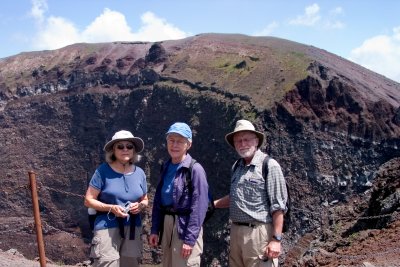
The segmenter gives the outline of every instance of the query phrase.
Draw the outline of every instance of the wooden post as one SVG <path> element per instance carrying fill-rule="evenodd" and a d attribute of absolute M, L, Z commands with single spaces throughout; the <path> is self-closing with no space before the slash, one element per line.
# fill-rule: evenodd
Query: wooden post
<path fill-rule="evenodd" d="M 36 180 L 36 176 L 34 172 L 32 171 L 28 171 L 29 175 L 30 185 L 32 196 L 32 200 L 34 216 L 37 237 L 37 241 L 39 253 L 40 265 L 42 267 L 46 267 L 46 261 L 44 245 L 42 230 L 41 218 L 40 217 L 39 205 L 37 189 Z"/>

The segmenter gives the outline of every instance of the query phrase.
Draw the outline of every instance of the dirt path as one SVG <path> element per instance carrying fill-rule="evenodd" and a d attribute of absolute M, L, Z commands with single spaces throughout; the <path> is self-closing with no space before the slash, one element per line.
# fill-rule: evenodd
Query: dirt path
<path fill-rule="evenodd" d="M 0 251 L 0 266 L 3 267 L 40 267 L 40 262 L 36 261 L 29 260 L 25 258 L 20 254 L 17 251 L 15 255 L 12 253 L 16 252 L 11 250 L 11 251 L 6 252 L 2 251 Z M 59 265 L 47 263 L 45 267 L 60 267 L 61 265 Z M 72 265 L 62 265 L 64 267 L 72 267 Z"/>

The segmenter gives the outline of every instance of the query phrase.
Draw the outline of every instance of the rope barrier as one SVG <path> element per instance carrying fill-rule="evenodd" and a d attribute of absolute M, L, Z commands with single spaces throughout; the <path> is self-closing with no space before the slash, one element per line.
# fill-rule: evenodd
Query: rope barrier
<path fill-rule="evenodd" d="M 299 211 L 306 213 L 314 214 L 315 215 L 320 216 L 322 213 L 313 212 L 308 210 L 301 209 L 299 208 L 291 207 L 291 208 L 294 212 Z"/>
<path fill-rule="evenodd" d="M 346 259 L 364 259 L 372 256 L 370 255 L 354 255 L 340 254 L 328 252 L 320 252 L 319 250 L 319 253 L 323 254 L 326 256 L 332 256 L 337 258 Z M 386 254 L 396 253 L 400 252 L 400 248 L 393 248 L 395 249 L 384 250 L 386 251 L 374 253 L 373 257 L 388 255 Z"/>
<path fill-rule="evenodd" d="M 384 214 L 382 215 L 371 216 L 355 217 L 350 217 L 346 216 L 342 217 L 338 217 L 334 215 L 330 216 L 336 220 L 334 221 L 341 220 L 359 220 L 378 219 L 392 216 L 392 214 Z M 71 192 L 63 191 L 65 190 L 58 189 L 43 185 L 41 183 L 38 187 L 39 190 L 44 189 L 48 189 L 46 190 L 52 191 L 70 196 L 84 198 L 86 197 L 83 195 Z M 299 213 L 301 212 L 307 214 L 311 214 L 317 216 L 321 216 L 324 214 L 323 212 L 319 213 L 304 209 L 293 207 L 291 207 L 293 213 Z M 21 186 L 18 186 L 17 189 L 20 188 L 28 189 L 30 185 L 25 185 Z"/>
<path fill-rule="evenodd" d="M 58 189 L 52 188 L 47 186 L 43 186 L 43 184 L 39 189 L 43 188 L 46 189 L 67 195 L 72 196 L 84 198 L 85 196 L 78 194 L 70 192 L 65 191 Z"/>
<path fill-rule="evenodd" d="M 391 214 L 386 214 L 373 216 L 357 217 L 358 218 L 350 217 L 341 217 L 338 219 L 347 220 L 351 220 L 358 219 L 356 220 L 372 219 L 376 219 L 388 217 L 392 216 L 392 212 Z"/>

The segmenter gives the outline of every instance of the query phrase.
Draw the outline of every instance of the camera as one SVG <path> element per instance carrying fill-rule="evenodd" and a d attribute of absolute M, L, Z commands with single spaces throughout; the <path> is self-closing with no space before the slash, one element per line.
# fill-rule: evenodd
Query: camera
<path fill-rule="evenodd" d="M 127 213 L 129 213 L 131 204 L 133 204 L 129 201 L 127 201 L 124 206 L 123 209 L 124 207 L 124 212 Z"/>

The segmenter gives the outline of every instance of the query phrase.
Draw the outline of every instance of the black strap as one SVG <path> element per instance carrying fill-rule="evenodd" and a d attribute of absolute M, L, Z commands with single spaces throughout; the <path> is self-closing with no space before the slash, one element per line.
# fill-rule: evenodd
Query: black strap
<path fill-rule="evenodd" d="M 164 213 L 161 217 L 160 224 L 159 234 L 158 245 L 160 246 L 162 242 L 162 239 L 164 231 L 164 229 L 165 215 Z"/>
<path fill-rule="evenodd" d="M 135 240 L 136 222 L 136 218 L 137 214 L 130 214 L 129 222 L 130 232 L 129 236 L 129 240 Z M 118 225 L 119 231 L 121 238 L 125 238 L 125 233 L 124 229 L 125 227 L 124 222 L 125 218 L 120 217 L 116 217 L 116 218 Z M 109 213 L 107 212 L 105 212 L 97 211 L 96 216 L 99 215 L 105 215 Z"/>
<path fill-rule="evenodd" d="M 192 176 L 193 168 L 194 164 L 197 162 L 196 160 L 192 158 L 191 161 L 190 166 L 189 164 L 188 170 L 185 175 L 185 186 L 187 186 L 191 195 L 193 192 Z"/>
<path fill-rule="evenodd" d="M 136 214 L 130 214 L 129 223 L 130 234 L 129 235 L 129 240 L 135 240 L 135 236 L 136 224 L 135 226 L 136 218 Z M 124 233 L 125 227 L 124 222 L 125 218 L 119 217 L 117 217 L 118 227 L 119 225 L 119 230 L 121 238 L 125 238 L 125 231 Z"/>
<path fill-rule="evenodd" d="M 118 223 L 119 231 L 121 238 L 125 238 L 124 227 L 124 218 L 120 217 L 118 217 L 116 218 Z"/>
<path fill-rule="evenodd" d="M 270 158 L 267 154 L 263 161 L 262 168 L 262 175 L 265 181 L 267 180 L 268 172 L 268 163 L 270 159 Z M 241 157 L 240 159 L 236 160 L 234 164 L 233 163 L 232 172 L 233 174 L 236 170 L 238 166 L 240 161 L 244 161 L 243 160 Z"/>
<path fill-rule="evenodd" d="M 263 161 L 262 170 L 262 175 L 264 179 L 266 188 L 267 190 L 267 179 L 269 170 L 268 165 L 268 163 L 270 159 L 271 158 L 267 155 L 264 159 Z"/>
<path fill-rule="evenodd" d="M 135 240 L 135 233 L 136 227 L 135 222 L 136 224 L 136 218 L 137 214 L 131 214 L 130 217 L 130 233 L 129 240 Z"/>

